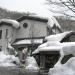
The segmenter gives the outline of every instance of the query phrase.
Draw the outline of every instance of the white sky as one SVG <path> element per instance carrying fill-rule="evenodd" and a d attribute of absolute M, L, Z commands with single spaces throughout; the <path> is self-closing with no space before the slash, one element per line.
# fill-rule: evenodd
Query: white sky
<path fill-rule="evenodd" d="M 29 11 L 29 12 L 38 14 L 40 16 L 47 17 L 52 15 L 52 14 L 48 9 L 48 7 L 49 6 L 45 5 L 45 0 L 0 0 L 0 6 L 7 9 L 14 11 L 25 12 Z"/>

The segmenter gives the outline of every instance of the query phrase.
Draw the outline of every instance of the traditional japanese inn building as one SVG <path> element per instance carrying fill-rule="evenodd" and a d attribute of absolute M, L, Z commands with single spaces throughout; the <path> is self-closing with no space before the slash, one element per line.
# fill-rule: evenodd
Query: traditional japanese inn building
<path fill-rule="evenodd" d="M 47 36 L 53 34 L 59 33 L 61 32 L 61 28 L 58 23 L 55 22 L 57 21 L 51 21 L 54 23 L 50 23 L 50 19 L 48 22 L 48 18 L 42 18 L 35 16 L 24 16 L 20 17 L 20 18 L 16 20 L 6 19 L 1 19 L 0 22 L 0 51 L 3 50 L 6 52 L 6 50 L 10 51 L 8 50 L 12 49 L 12 47 L 17 51 L 18 51 L 20 57 L 22 57 L 21 55 L 22 51 L 24 48 L 28 49 L 28 50 L 31 54 L 40 44 L 44 43 L 45 40 L 43 39 Z"/>

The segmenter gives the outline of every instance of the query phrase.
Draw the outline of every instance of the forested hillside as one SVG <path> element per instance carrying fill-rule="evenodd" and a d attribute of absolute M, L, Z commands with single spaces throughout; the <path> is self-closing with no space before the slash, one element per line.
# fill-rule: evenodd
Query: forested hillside
<path fill-rule="evenodd" d="M 62 31 L 71 31 L 69 30 L 74 31 L 75 31 L 75 20 L 73 20 L 69 18 L 67 19 L 61 16 L 57 17 L 56 15 L 55 17 L 59 23 L 62 29 Z"/>
<path fill-rule="evenodd" d="M 15 19 L 15 20 L 20 17 L 24 15 L 26 15 L 26 13 L 22 13 L 15 11 L 10 11 L 6 9 L 4 9 L 0 7 L 0 19 L 6 18 Z"/>

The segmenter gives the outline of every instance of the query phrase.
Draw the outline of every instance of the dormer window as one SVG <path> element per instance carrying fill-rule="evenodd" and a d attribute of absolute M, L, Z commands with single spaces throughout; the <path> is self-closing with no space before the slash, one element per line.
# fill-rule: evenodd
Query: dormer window
<path fill-rule="evenodd" d="M 24 28 L 27 28 L 28 26 L 27 22 L 26 24 L 25 22 L 23 25 Z"/>

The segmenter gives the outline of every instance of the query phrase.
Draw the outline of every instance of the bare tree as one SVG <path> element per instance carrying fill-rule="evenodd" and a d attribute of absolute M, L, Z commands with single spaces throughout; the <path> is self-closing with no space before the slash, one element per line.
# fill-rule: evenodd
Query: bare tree
<path fill-rule="evenodd" d="M 69 16 L 75 18 L 75 0 L 45 0 L 47 1 L 46 5 L 47 3 L 50 7 L 49 10 L 55 13 L 58 13 L 63 14 L 67 16 Z"/>

